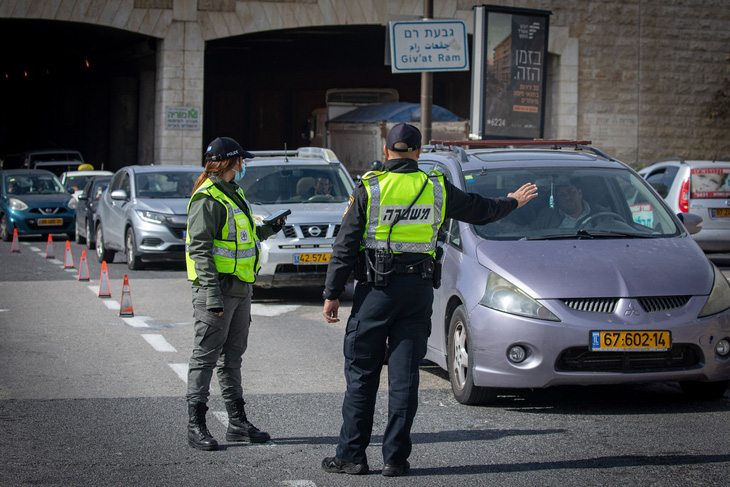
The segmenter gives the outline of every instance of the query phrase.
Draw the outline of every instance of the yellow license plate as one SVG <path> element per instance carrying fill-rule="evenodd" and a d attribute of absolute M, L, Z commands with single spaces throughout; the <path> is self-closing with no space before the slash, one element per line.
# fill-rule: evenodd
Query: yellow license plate
<path fill-rule="evenodd" d="M 668 351 L 671 347 L 671 333 L 668 331 L 591 331 L 591 343 L 590 347 L 591 351 Z"/>
<path fill-rule="evenodd" d="M 60 218 L 44 218 L 38 220 L 38 225 L 41 226 L 62 225 L 64 219 Z"/>
<path fill-rule="evenodd" d="M 304 253 L 300 254 L 294 254 L 294 264 L 315 264 L 328 263 L 330 259 L 331 253 Z"/>
<path fill-rule="evenodd" d="M 717 209 L 711 209 L 711 215 L 712 217 L 716 217 L 725 218 L 730 217 L 730 208 L 721 208 Z"/>

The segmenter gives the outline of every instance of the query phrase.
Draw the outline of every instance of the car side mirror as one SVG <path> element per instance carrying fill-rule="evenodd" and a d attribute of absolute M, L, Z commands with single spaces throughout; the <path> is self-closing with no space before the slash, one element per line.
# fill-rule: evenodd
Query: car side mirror
<path fill-rule="evenodd" d="M 89 199 L 88 195 L 85 193 L 81 193 L 77 198 L 78 201 L 85 201 Z"/>
<path fill-rule="evenodd" d="M 703 219 L 698 215 L 691 213 L 678 213 L 677 215 L 691 236 L 700 232 L 703 226 Z"/>
<path fill-rule="evenodd" d="M 66 189 L 69 194 L 73 194 L 74 193 L 74 189 L 72 188 L 68 188 Z"/>
<path fill-rule="evenodd" d="M 121 189 L 116 190 L 112 191 L 110 195 L 113 200 L 127 200 L 128 198 L 126 191 Z"/>

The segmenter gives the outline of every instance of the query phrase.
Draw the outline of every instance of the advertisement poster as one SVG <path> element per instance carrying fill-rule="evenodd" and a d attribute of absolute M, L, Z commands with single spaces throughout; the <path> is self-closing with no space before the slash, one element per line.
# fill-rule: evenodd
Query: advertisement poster
<path fill-rule="evenodd" d="M 691 179 L 690 186 L 691 198 L 721 198 L 725 199 L 730 198 L 730 182 L 727 180 L 730 173 L 730 168 L 697 168 L 691 170 Z"/>
<path fill-rule="evenodd" d="M 502 8 L 494 12 L 488 7 L 483 20 L 483 29 L 475 28 L 475 43 L 482 42 L 480 51 L 484 59 L 481 104 L 481 135 L 485 138 L 541 138 L 543 133 L 546 80 L 546 63 L 549 20 L 549 12 Z M 477 38 L 481 29 L 484 33 L 481 41 Z"/>

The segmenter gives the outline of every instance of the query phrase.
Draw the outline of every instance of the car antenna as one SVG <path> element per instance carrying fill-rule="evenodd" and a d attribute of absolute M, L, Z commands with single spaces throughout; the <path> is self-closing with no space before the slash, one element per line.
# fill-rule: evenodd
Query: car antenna
<path fill-rule="evenodd" d="M 287 150 L 287 143 L 284 143 L 284 150 L 285 162 L 289 163 L 288 159 Z"/>

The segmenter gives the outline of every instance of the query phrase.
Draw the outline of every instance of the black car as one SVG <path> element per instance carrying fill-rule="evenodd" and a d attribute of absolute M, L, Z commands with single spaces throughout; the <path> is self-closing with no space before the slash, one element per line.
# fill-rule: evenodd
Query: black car
<path fill-rule="evenodd" d="M 111 180 L 111 176 L 100 176 L 89 179 L 84 187 L 82 192 L 77 198 L 78 201 L 75 210 L 75 239 L 76 243 L 82 243 L 86 241 L 87 247 L 92 250 L 95 246 L 95 236 L 94 217 L 99 199 Z"/>

